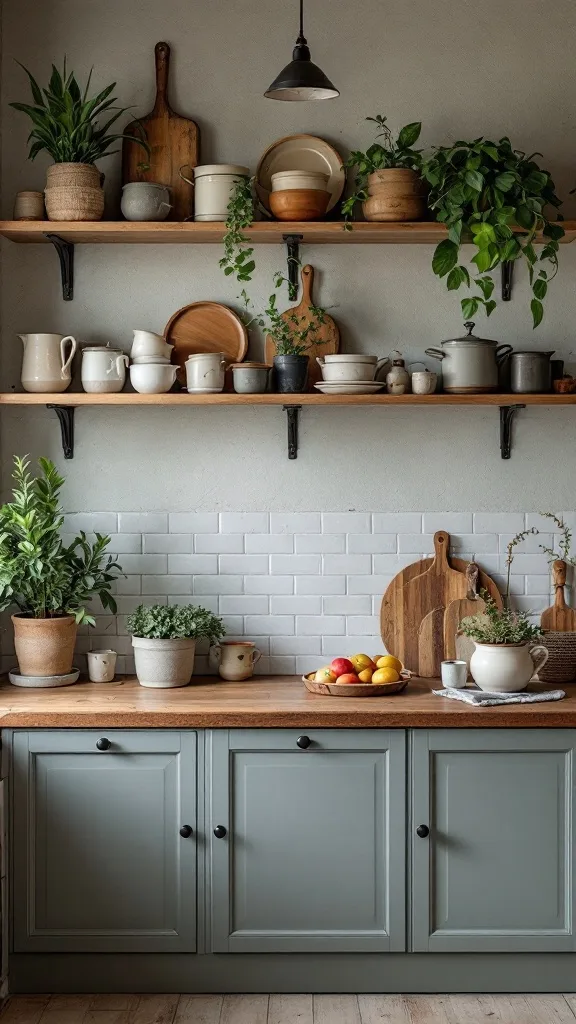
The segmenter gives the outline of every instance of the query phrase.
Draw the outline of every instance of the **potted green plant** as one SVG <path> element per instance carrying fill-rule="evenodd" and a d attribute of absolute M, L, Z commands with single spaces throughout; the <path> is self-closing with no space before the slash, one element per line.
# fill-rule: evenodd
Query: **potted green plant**
<path fill-rule="evenodd" d="M 45 194 L 46 210 L 50 220 L 92 221 L 101 219 L 104 209 L 103 176 L 95 165 L 96 161 L 115 152 L 111 147 L 120 140 L 127 137 L 143 146 L 146 153 L 150 152 L 143 128 L 141 137 L 110 131 L 111 127 L 128 109 L 115 106 L 117 100 L 111 95 L 117 84 L 112 83 L 92 97 L 88 97 L 92 71 L 82 91 L 73 72 L 68 73 L 65 59 L 62 73 L 53 65 L 48 87 L 41 88 L 30 72 L 21 64 L 28 77 L 32 94 L 33 104 L 14 102 L 9 105 L 29 116 L 33 126 L 28 139 L 30 143 L 29 159 L 33 160 L 43 149 L 52 157 L 54 164 L 48 168 Z"/>
<path fill-rule="evenodd" d="M 513 148 L 509 138 L 505 137 L 496 142 L 480 137 L 470 142 L 458 141 L 451 146 L 439 147 L 422 163 L 422 175 L 429 187 L 428 206 L 438 219 L 448 227 L 448 237 L 436 247 L 432 264 L 433 272 L 446 280 L 448 290 L 458 290 L 462 284 L 472 285 L 469 270 L 459 263 L 461 246 L 471 241 L 477 249 L 472 259 L 476 268 L 474 284 L 479 293 L 461 300 L 464 319 L 469 321 L 482 306 L 488 316 L 497 305 L 492 296 L 494 288 L 493 271 L 500 265 L 522 259 L 527 263 L 532 291 L 531 308 L 534 328 L 538 326 L 543 316 L 543 302 L 549 283 L 558 270 L 558 242 L 565 233 L 560 223 L 549 221 L 546 206 L 561 206 L 550 172 L 540 168 L 533 157 Z M 541 232 L 547 242 L 538 254 L 534 245 L 536 235 Z"/>
<path fill-rule="evenodd" d="M 244 231 L 254 221 L 254 207 L 253 180 L 246 177 L 238 177 L 234 183 L 227 207 L 227 215 L 223 240 L 224 254 L 218 264 L 223 269 L 225 276 L 234 276 L 241 284 L 250 281 L 255 268 L 255 261 L 251 258 L 254 251 Z"/>
<path fill-rule="evenodd" d="M 528 535 L 540 533 L 534 526 L 517 534 L 507 545 L 507 582 L 503 608 L 499 609 L 486 590 L 481 592 L 485 605 L 485 611 L 479 615 L 465 617 L 460 624 L 460 631 L 475 642 L 475 649 L 470 662 L 470 672 L 480 689 L 491 692 L 516 692 L 525 688 L 535 672 L 542 668 L 548 657 L 548 650 L 541 645 L 533 644 L 542 637 L 541 629 L 530 622 L 527 613 L 510 609 L 511 570 L 514 557 L 514 550 Z"/>
<path fill-rule="evenodd" d="M 321 341 L 316 335 L 325 321 L 325 309 L 314 305 L 310 307 L 312 315 L 310 320 L 306 315 L 298 316 L 294 310 L 282 314 L 278 309 L 275 291 L 269 297 L 267 306 L 263 314 L 257 314 L 246 320 L 247 326 L 256 323 L 273 338 L 276 350 L 273 361 L 276 386 L 279 393 L 303 393 L 307 387 L 309 358 L 308 351 Z M 275 288 L 278 289 L 285 280 L 281 273 L 276 273 L 275 278 Z M 241 294 L 247 311 L 252 304 L 245 290 Z"/>
<path fill-rule="evenodd" d="M 362 203 L 363 214 L 367 221 L 384 222 L 418 221 L 424 218 L 426 210 L 426 186 L 420 175 L 422 161 L 421 152 L 412 148 L 419 138 L 421 131 L 421 122 L 414 122 L 403 127 L 395 139 L 384 115 L 365 118 L 375 123 L 378 129 L 374 143 L 365 151 L 353 151 L 346 163 L 347 168 L 356 170 L 353 194 L 342 203 L 342 212 L 347 222 L 351 217 L 357 204 Z"/>
<path fill-rule="evenodd" d="M 226 635 L 222 620 L 206 609 L 192 605 L 158 605 L 148 606 L 140 605 L 128 619 L 127 627 L 132 639 L 138 680 L 142 686 L 156 688 L 182 687 L 189 683 L 193 672 L 196 640 L 207 639 L 212 645 Z"/>
<path fill-rule="evenodd" d="M 92 597 L 98 597 L 105 608 L 115 613 L 116 605 L 111 592 L 111 583 L 122 571 L 115 557 L 105 554 L 110 538 L 96 533 L 94 543 L 89 542 L 82 531 L 67 547 L 63 544 L 60 534 L 64 522 L 59 495 L 64 481 L 50 460 L 40 458 L 40 476 L 32 477 L 27 458 L 14 457 L 13 500 L 0 507 L 0 611 L 14 606 L 19 610 L 12 616 L 16 651 L 21 674 L 27 676 L 62 676 L 71 671 L 78 624 L 96 624 L 86 608 Z"/>

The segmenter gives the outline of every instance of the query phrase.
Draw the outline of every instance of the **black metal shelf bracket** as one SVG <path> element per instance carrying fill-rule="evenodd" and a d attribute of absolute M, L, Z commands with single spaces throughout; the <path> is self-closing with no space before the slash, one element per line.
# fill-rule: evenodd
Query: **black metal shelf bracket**
<path fill-rule="evenodd" d="M 291 301 L 296 300 L 298 296 L 298 270 L 300 266 L 300 254 L 299 250 L 300 244 L 303 240 L 303 235 L 299 234 L 286 234 L 282 236 L 287 248 L 287 265 L 288 287 L 288 296 Z"/>
<path fill-rule="evenodd" d="M 501 458 L 507 460 L 511 458 L 512 440 L 512 424 L 515 413 L 519 410 L 526 408 L 525 404 L 514 404 L 516 405 L 502 406 L 499 408 L 500 416 L 500 444 Z"/>
<path fill-rule="evenodd" d="M 65 301 L 70 301 L 73 299 L 74 277 L 74 244 L 65 240 L 55 233 L 46 233 L 45 237 L 53 244 L 56 249 L 59 259 L 61 272 L 62 288 L 62 296 Z"/>
<path fill-rule="evenodd" d="M 510 301 L 512 297 L 513 274 L 514 268 L 514 261 L 504 261 L 501 266 L 501 296 L 503 301 Z"/>
<path fill-rule="evenodd" d="M 60 424 L 63 455 L 65 460 L 71 460 L 74 456 L 74 419 L 75 407 L 71 406 L 61 406 L 50 404 L 46 408 L 55 411 Z"/>
<path fill-rule="evenodd" d="M 298 421 L 299 413 L 302 407 L 299 405 L 284 405 L 283 409 L 287 414 L 288 440 L 288 459 L 293 460 L 297 459 L 298 449 Z"/>

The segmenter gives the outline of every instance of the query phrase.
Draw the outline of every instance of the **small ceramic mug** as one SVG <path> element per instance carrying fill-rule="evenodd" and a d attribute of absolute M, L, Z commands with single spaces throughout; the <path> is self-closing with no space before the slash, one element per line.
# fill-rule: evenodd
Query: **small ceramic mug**
<path fill-rule="evenodd" d="M 185 365 L 188 392 L 193 392 L 207 393 L 220 392 L 224 389 L 226 361 L 222 352 L 197 353 L 189 356 Z"/>
<path fill-rule="evenodd" d="M 212 666 L 217 668 L 221 677 L 228 681 L 241 681 L 252 677 L 254 667 L 262 656 L 262 652 L 256 648 L 253 641 L 223 641 L 210 648 L 209 661 Z"/>
<path fill-rule="evenodd" d="M 413 394 L 418 394 L 425 395 L 434 393 L 437 385 L 437 373 L 431 371 L 425 370 L 412 373 L 411 378 L 412 390 Z"/>
<path fill-rule="evenodd" d="M 87 653 L 89 679 L 93 682 L 110 682 L 114 680 L 117 657 L 117 652 L 110 650 L 96 650 Z"/>
<path fill-rule="evenodd" d="M 446 660 L 441 662 L 441 677 L 444 688 L 454 688 L 461 689 L 466 688 L 468 675 L 468 665 L 466 661 L 460 660 Z"/>

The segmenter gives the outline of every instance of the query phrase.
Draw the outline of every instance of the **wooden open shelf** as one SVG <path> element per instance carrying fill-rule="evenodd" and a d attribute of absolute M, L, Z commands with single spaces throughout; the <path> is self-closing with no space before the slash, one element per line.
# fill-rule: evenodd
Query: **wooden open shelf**
<path fill-rule="evenodd" d="M 324 395 L 320 393 L 286 394 L 271 393 L 247 395 L 235 393 L 192 395 L 185 392 L 162 394 L 142 394 L 131 392 L 123 392 L 115 394 L 94 394 L 67 392 L 60 394 L 0 393 L 0 405 L 44 405 L 68 407 L 93 406 L 162 406 L 166 407 L 203 406 L 307 406 L 319 408 L 338 406 L 376 406 L 392 408 L 400 406 L 424 406 L 431 407 L 454 406 L 482 406 L 513 407 L 518 405 L 543 406 L 576 405 L 576 394 L 567 395 L 545 394 L 446 394 L 420 395 L 408 394 L 397 396 L 379 393 L 368 395 Z"/>
<path fill-rule="evenodd" d="M 0 221 L 0 234 L 14 242 L 29 243 L 49 242 L 48 234 L 52 233 L 70 244 L 198 244 L 222 242 L 226 226 L 221 222 L 196 223 L 192 222 L 103 222 Z M 302 242 L 320 244 L 435 244 L 447 237 L 447 228 L 436 222 L 378 223 L 354 222 L 352 230 L 344 230 L 344 222 L 292 222 L 262 221 L 253 224 L 244 231 L 251 242 L 267 244 L 284 242 L 287 235 L 300 235 Z M 570 243 L 576 239 L 576 221 L 565 221 L 563 243 Z"/>

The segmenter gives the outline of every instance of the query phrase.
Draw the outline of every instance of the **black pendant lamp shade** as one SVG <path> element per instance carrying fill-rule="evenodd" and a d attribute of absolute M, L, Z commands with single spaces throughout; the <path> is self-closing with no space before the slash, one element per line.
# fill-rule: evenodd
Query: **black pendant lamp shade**
<path fill-rule="evenodd" d="M 300 0 L 300 29 L 298 38 L 292 54 L 292 61 L 283 69 L 264 94 L 268 98 L 285 101 L 296 101 L 319 100 L 339 97 L 339 92 L 318 66 L 311 61 L 310 51 L 303 33 L 303 0 Z"/>

